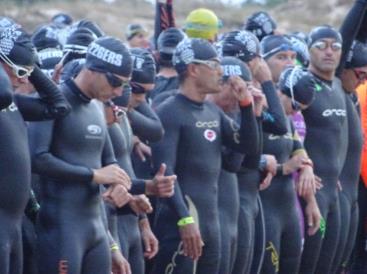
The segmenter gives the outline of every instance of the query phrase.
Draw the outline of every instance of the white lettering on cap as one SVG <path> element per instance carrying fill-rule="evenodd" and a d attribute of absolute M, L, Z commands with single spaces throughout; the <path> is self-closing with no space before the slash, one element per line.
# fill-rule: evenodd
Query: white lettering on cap
<path fill-rule="evenodd" d="M 228 76 L 242 76 L 242 72 L 240 66 L 238 65 L 225 65 L 223 66 L 222 67 L 223 71 L 223 75 Z"/>
<path fill-rule="evenodd" d="M 123 56 L 120 54 L 114 52 L 96 43 L 92 43 L 88 49 L 88 53 L 105 62 L 115 66 L 121 66 L 122 64 Z"/>

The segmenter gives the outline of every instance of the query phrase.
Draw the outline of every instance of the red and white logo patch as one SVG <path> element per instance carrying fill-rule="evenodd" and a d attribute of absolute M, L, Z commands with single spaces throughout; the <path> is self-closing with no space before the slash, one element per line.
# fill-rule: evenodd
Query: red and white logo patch
<path fill-rule="evenodd" d="M 216 132 L 210 129 L 207 129 L 204 131 L 204 135 L 205 139 L 206 139 L 211 142 L 213 142 L 216 138 L 217 137 Z"/>

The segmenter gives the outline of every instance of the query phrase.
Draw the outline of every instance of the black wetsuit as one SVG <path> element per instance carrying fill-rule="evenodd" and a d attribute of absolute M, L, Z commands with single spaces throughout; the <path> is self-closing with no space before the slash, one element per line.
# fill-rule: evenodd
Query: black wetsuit
<path fill-rule="evenodd" d="M 114 216 L 117 220 L 117 230 L 122 252 L 124 256 L 129 262 L 132 273 L 143 274 L 144 272 L 144 259 L 141 236 L 139 228 L 138 217 L 127 205 L 124 208 L 115 210 Z M 120 124 L 115 123 L 109 126 L 108 130 L 110 135 L 116 158 L 120 167 L 126 171 L 126 172 L 131 178 L 135 178 L 135 174 L 132 165 L 130 156 L 132 149 L 132 130 L 126 115 L 124 115 Z M 137 183 L 133 180 L 133 185 Z"/>
<path fill-rule="evenodd" d="M 265 274 L 278 273 L 297 273 L 301 257 L 301 229 L 298 218 L 298 213 L 296 207 L 296 194 L 292 174 L 287 175 L 277 174 L 272 180 L 271 185 L 265 190 L 260 193 L 264 212 L 266 232 L 266 248 L 263 266 L 261 272 Z M 270 134 L 264 134 L 264 153 L 274 155 L 281 165 L 291 158 L 293 153 L 303 148 L 290 120 L 287 134 L 281 136 Z"/>
<path fill-rule="evenodd" d="M 0 273 L 8 274 L 18 274 L 22 273 L 22 244 L 21 227 L 23 214 L 30 195 L 31 163 L 28 145 L 27 130 L 25 121 L 33 121 L 49 119 L 59 114 L 50 112 L 48 104 L 53 103 L 55 97 L 61 98 L 61 101 L 64 100 L 60 93 L 52 82 L 42 74 L 37 67 L 34 74 L 29 78 L 39 92 L 42 99 L 18 94 L 13 94 L 4 86 L 0 88 L 0 129 L 0 138 L 1 142 L 0 149 L 0 172 L 1 176 L 0 183 L 1 188 L 0 197 L 0 221 L 1 225 L 0 248 Z"/>
<path fill-rule="evenodd" d="M 160 243 L 160 250 L 157 256 L 153 273 L 193 273 L 193 260 L 180 254 L 180 237 L 177 225 L 177 221 L 192 214 L 196 209 L 198 217 L 196 222 L 199 226 L 204 243 L 203 252 L 197 264 L 197 273 L 202 274 L 210 273 L 214 274 L 218 272 L 220 251 L 219 240 L 218 199 L 217 195 L 218 181 L 221 165 L 221 149 L 222 145 L 230 146 L 234 150 L 251 155 L 257 153 L 258 142 L 257 125 L 251 106 L 241 108 L 241 127 L 238 132 L 236 122 L 231 120 L 216 106 L 208 102 L 200 103 L 192 101 L 182 94 L 178 94 L 161 104 L 157 110 L 165 130 L 165 134 L 161 142 L 152 145 L 154 165 L 157 169 L 162 162 L 167 164 L 167 174 L 177 174 L 179 182 L 175 184 L 175 193 L 172 198 L 159 200 L 156 212 L 155 230 Z M 190 214 L 186 202 L 190 204 Z"/>
<path fill-rule="evenodd" d="M 164 92 L 169 90 L 178 89 L 179 85 L 178 77 L 177 76 L 169 77 L 168 78 L 160 75 L 161 76 L 157 76 L 155 80 L 155 86 L 153 90 L 148 93 L 150 99 L 152 100 L 158 95 Z"/>
<path fill-rule="evenodd" d="M 240 198 L 240 212 L 238 224 L 238 232 L 239 230 L 237 254 L 232 274 L 257 273 L 262 260 L 263 252 L 261 243 L 257 243 L 257 239 L 263 243 L 263 235 L 265 232 L 255 228 L 257 220 L 261 229 L 261 220 L 262 218 L 259 205 L 259 185 L 261 178 L 261 173 L 259 170 L 260 155 L 254 156 L 246 156 L 242 164 L 242 169 L 237 173 L 239 185 L 238 183 Z M 263 131 L 275 134 L 282 135 L 287 132 L 286 116 L 281 105 L 274 86 L 270 80 L 262 84 L 262 89 L 267 99 L 269 107 L 263 114 L 262 119 L 258 121 L 260 141 L 260 154 L 262 149 L 262 137 Z M 251 271 L 251 265 L 253 261 L 255 270 Z M 253 255 L 257 247 L 256 256 Z"/>
<path fill-rule="evenodd" d="M 342 90 L 340 81 L 336 77 L 333 83 L 319 79 L 319 84 L 320 90 L 316 91 L 314 101 L 303 113 L 307 129 L 304 145 L 310 158 L 314 164 L 314 173 L 322 179 L 323 188 L 316 193 L 316 197 L 320 211 L 324 221 L 321 224 L 320 230 L 314 235 L 310 236 L 305 232 L 305 242 L 301 266 L 301 273 L 329 273 L 336 250 L 340 227 L 340 220 L 337 182 L 345 160 L 347 139 L 347 123 L 345 99 L 344 91 Z"/>
<path fill-rule="evenodd" d="M 95 100 L 91 100 L 82 93 L 72 80 L 67 80 L 61 87 L 66 97 L 72 106 L 72 112 L 67 116 L 52 122 L 37 123 L 30 126 L 30 131 L 33 135 L 34 145 L 33 159 L 34 171 L 43 176 L 41 191 L 41 207 L 37 224 L 38 242 L 38 261 L 40 274 L 64 273 L 83 273 L 110 274 L 110 253 L 108 240 L 102 217 L 101 206 L 100 186 L 92 181 L 93 175 L 92 169 L 97 169 L 116 162 L 107 129 L 102 106 Z"/>
<path fill-rule="evenodd" d="M 357 100 L 354 94 L 346 94 L 346 102 L 348 122 L 348 149 L 346 159 L 340 177 L 340 182 L 343 190 L 339 193 L 339 197 L 341 213 L 341 231 L 337 251 L 333 265 L 333 273 L 348 265 L 349 259 L 355 242 L 358 224 L 358 191 L 359 175 L 361 160 L 361 155 L 363 143 L 363 138 L 360 118 L 355 103 Z"/>

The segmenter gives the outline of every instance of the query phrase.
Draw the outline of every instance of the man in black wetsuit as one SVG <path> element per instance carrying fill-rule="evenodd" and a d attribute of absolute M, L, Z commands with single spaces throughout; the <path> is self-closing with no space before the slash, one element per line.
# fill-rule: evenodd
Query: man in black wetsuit
<path fill-rule="evenodd" d="M 120 206 L 127 202 L 127 190 L 130 185 L 130 180 L 126 173 L 115 164 L 115 160 L 106 126 L 102 108 L 96 100 L 104 101 L 121 94 L 123 83 L 129 79 L 131 71 L 131 59 L 129 51 L 119 40 L 109 37 L 104 37 L 95 41 L 89 46 L 85 66 L 76 78 L 67 80 L 61 87 L 66 97 L 72 106 L 72 112 L 67 116 L 54 122 L 34 124 L 32 130 L 34 170 L 44 178 L 41 184 L 41 208 L 36 229 L 38 233 L 39 271 L 46 274 L 65 272 L 70 273 L 111 273 L 110 249 L 108 244 L 107 237 L 101 214 L 101 184 L 109 184 L 107 191 L 103 195 L 105 199 L 114 201 Z"/>
<path fill-rule="evenodd" d="M 157 112 L 166 131 L 162 141 L 152 145 L 154 163 L 157 168 L 164 161 L 167 165 L 168 174 L 176 173 L 178 177 L 174 197 L 164 200 L 159 200 L 157 207 L 156 219 L 154 228 L 160 241 L 160 248 L 152 273 L 184 273 L 217 274 L 219 269 L 220 243 L 217 196 L 218 182 L 221 165 L 221 151 L 222 145 L 228 146 L 236 151 L 249 154 L 257 153 L 258 141 L 257 126 L 252 107 L 252 97 L 243 80 L 238 77 L 228 79 L 236 98 L 239 102 L 241 111 L 241 126 L 239 130 L 237 124 L 223 113 L 217 106 L 204 100 L 207 94 L 220 92 L 220 85 L 222 73 L 216 51 L 210 43 L 201 39 L 185 39 L 178 44 L 172 60 L 179 75 L 180 83 L 179 93 L 168 99 L 158 107 Z"/>
<path fill-rule="evenodd" d="M 35 64 L 36 57 L 34 48 L 28 35 L 17 25 L 11 25 L 3 30 L 0 36 L 0 121 L 0 137 L 1 143 L 0 148 L 1 200 L 0 207 L 1 211 L 0 218 L 1 226 L 0 249 L 0 273 L 9 274 L 22 274 L 22 265 L 21 224 L 23 213 L 30 195 L 31 163 L 28 148 L 28 141 L 25 121 L 44 120 L 64 116 L 69 110 L 70 106 L 66 103 L 65 99 L 54 84 L 42 72 Z M 39 98 L 31 97 L 18 94 L 13 94 L 13 90 L 27 83 L 30 81 L 38 92 Z"/>
<path fill-rule="evenodd" d="M 304 145 L 315 167 L 315 174 L 321 178 L 324 186 L 316 195 L 321 214 L 323 218 L 321 224 L 319 232 L 312 236 L 305 234 L 305 242 L 300 271 L 300 273 L 329 273 L 336 249 L 340 226 L 339 203 L 338 199 L 337 184 L 341 170 L 345 155 L 345 145 L 348 139 L 344 139 L 347 125 L 346 115 L 345 98 L 343 90 L 337 84 L 334 75 L 340 60 L 342 44 L 342 38 L 339 32 L 328 26 L 322 26 L 312 30 L 309 37 L 310 61 L 309 70 L 315 77 L 318 83 L 315 95 L 315 99 L 308 109 L 302 112 L 304 117 L 307 129 L 307 134 L 305 140 Z"/>

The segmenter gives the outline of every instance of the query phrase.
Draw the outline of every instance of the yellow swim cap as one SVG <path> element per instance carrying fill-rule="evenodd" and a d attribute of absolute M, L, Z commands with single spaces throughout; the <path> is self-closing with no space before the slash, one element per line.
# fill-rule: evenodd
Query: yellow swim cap
<path fill-rule="evenodd" d="M 213 11 L 203 8 L 192 10 L 186 19 L 184 28 L 187 35 L 192 38 L 201 38 L 209 40 L 214 40 L 217 33 L 219 29 L 222 25 L 221 22 Z"/>

